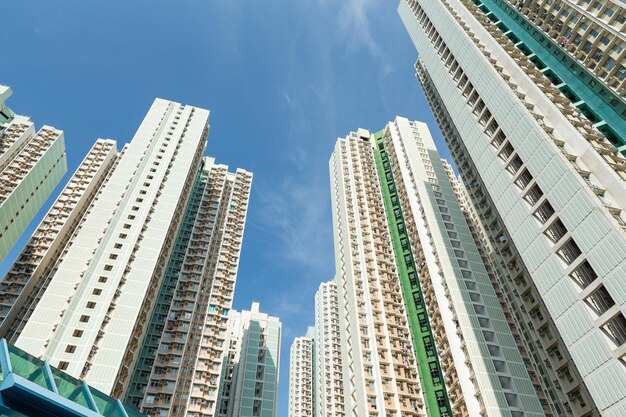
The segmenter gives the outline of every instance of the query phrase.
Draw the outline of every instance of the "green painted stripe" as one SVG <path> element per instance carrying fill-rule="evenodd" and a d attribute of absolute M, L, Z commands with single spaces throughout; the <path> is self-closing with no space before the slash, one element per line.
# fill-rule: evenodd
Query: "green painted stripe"
<path fill-rule="evenodd" d="M 384 141 L 384 130 L 375 134 L 375 159 L 394 251 L 409 323 L 415 353 L 418 363 L 418 369 L 427 410 L 427 416 L 432 417 L 452 417 L 452 412 L 445 385 L 445 379 L 440 365 L 437 351 L 419 281 L 419 274 L 415 263 L 411 246 L 393 176 Z"/>

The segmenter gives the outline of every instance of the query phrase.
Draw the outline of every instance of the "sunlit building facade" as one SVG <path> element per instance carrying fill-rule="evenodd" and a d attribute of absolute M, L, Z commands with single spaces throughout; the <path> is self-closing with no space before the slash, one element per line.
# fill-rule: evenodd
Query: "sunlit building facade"
<path fill-rule="evenodd" d="M 215 416 L 219 410 L 218 397 L 223 366 L 229 352 L 228 325 L 236 281 L 252 179 L 252 174 L 242 169 L 230 173 L 227 166 L 218 164 L 211 158 L 205 158 L 191 191 L 191 197 L 186 209 L 180 212 L 183 221 L 157 297 L 154 312 L 149 318 L 148 331 L 141 344 L 142 349 L 134 371 L 132 382 L 125 396 L 129 402 L 151 416 Z"/>
<path fill-rule="evenodd" d="M 339 303 L 339 328 L 341 335 L 341 358 L 343 370 L 343 393 L 345 414 L 351 416 L 420 416 L 426 413 L 418 373 L 417 361 L 402 293 L 398 280 L 397 265 L 375 160 L 373 135 L 362 128 L 346 137 L 338 140 L 330 160 L 330 171 L 335 250 L 337 296 Z M 440 388 L 437 395 L 445 396 L 445 392 Z"/>
<path fill-rule="evenodd" d="M 92 147 L 38 226 L 24 248 L 0 283 L 0 336 L 8 339 L 10 343 L 14 343 L 46 289 L 53 274 L 54 267 L 79 226 L 81 221 L 114 165 L 117 158 L 116 141 L 99 139 Z"/>
<path fill-rule="evenodd" d="M 305 336 L 296 337 L 293 342 L 290 349 L 290 369 L 289 384 L 288 417 L 309 417 L 316 416 L 315 409 L 315 366 L 314 362 L 315 350 L 314 331 L 310 328 Z"/>
<path fill-rule="evenodd" d="M 42 223 L 7 278 L 15 282 L 12 288 L 5 288 L 4 298 L 15 304 L 4 308 L 5 321 L 1 327 L 20 349 L 46 360 L 53 366 L 118 399 L 129 384 L 130 371 L 137 358 L 142 340 L 189 195 L 190 190 L 199 170 L 208 132 L 208 111 L 164 100 L 156 99 L 130 144 L 125 146 L 117 158 L 112 141 L 98 141 Z M 28 263 L 20 268 L 21 259 Z"/>
<path fill-rule="evenodd" d="M 15 115 L 4 101 L 13 93 L 9 87 L 0 86 L 0 262 L 4 259 L 55 188 L 67 170 L 67 165 L 63 132 L 50 126 L 44 126 L 37 131 L 34 124 L 28 117 Z"/>
<path fill-rule="evenodd" d="M 313 330 L 314 338 L 314 399 L 315 415 L 321 417 L 341 417 L 345 415 L 344 405 L 343 372 L 341 353 L 341 336 L 339 324 L 339 301 L 337 295 L 337 288 L 334 280 L 321 284 L 315 296 L 315 325 Z"/>
<path fill-rule="evenodd" d="M 592 62 L 565 51 L 569 41 L 555 38 L 565 46 L 557 46 L 543 35 L 560 26 L 538 30 L 536 18 L 549 6 L 551 10 L 574 8 L 582 21 L 591 19 L 590 10 L 600 3 L 599 13 L 614 6 L 609 27 L 623 14 L 623 6 L 612 2 L 593 3 L 589 8 L 586 2 L 526 2 L 513 5 L 506 1 L 440 1 L 402 0 L 398 11 L 421 57 L 416 65 L 418 77 L 458 168 L 487 254 L 497 274 L 502 294 L 542 385 L 556 416 L 618 416 L 626 413 L 626 297 L 623 284 L 626 273 L 626 239 L 624 210 L 626 206 L 626 161 L 620 153 L 626 115 L 622 114 L 624 91 L 613 85 L 619 68 L 610 80 L 590 73 L 596 70 Z M 591 42 L 601 23 L 592 26 L 575 23 L 586 38 L 580 42 Z M 624 33 L 612 33 L 609 44 L 622 45 Z"/>
<path fill-rule="evenodd" d="M 345 410 L 346 415 L 393 415 L 464 416 L 478 415 L 501 416 L 543 416 L 551 412 L 534 368 L 528 365 L 525 351 L 494 286 L 494 274 L 471 222 L 459 203 L 460 189 L 449 164 L 441 160 L 425 124 L 398 117 L 374 135 L 363 128 L 338 141 L 331 161 L 336 245 L 337 275 L 345 274 L 343 283 L 337 278 L 337 292 Z M 377 268 L 369 256 L 388 261 L 384 282 L 375 288 Z M 359 357 L 353 351 L 363 356 L 364 378 L 350 376 Z M 358 343 L 353 342 L 349 322 L 358 319 Z M 378 352 L 369 356 L 372 345 L 367 335 L 371 325 Z M 362 290 L 356 271 L 362 273 L 369 286 L 369 294 Z M 349 285 L 356 287 L 356 308 L 351 307 Z M 385 345 L 390 346 L 392 366 L 386 365 Z M 352 255 L 354 272 L 346 273 L 350 251 Z M 348 390 L 365 390 L 366 401 Z M 341 243 L 341 235 L 351 231 L 350 240 Z M 359 235 L 365 223 L 373 226 Z M 374 366 L 383 371 L 377 376 Z M 371 324 L 367 320 L 370 314 L 374 319 Z M 316 338 L 317 345 L 324 342 Z"/>
<path fill-rule="evenodd" d="M 218 401 L 219 407 L 217 415 L 221 417 L 241 417 L 245 416 L 276 417 L 279 375 L 280 353 L 281 324 L 279 319 L 259 311 L 259 303 L 253 302 L 250 310 L 232 311 L 229 316 L 227 345 L 228 350 L 224 357 L 220 389 Z"/>

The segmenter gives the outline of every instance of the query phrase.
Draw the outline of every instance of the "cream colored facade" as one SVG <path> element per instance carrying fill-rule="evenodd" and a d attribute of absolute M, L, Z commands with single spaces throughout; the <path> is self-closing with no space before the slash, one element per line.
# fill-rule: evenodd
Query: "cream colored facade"
<path fill-rule="evenodd" d="M 337 141 L 330 163 L 330 170 L 336 265 L 336 280 L 339 305 L 339 325 L 342 341 L 343 386 L 345 414 L 351 416 L 422 416 L 425 411 L 402 293 L 397 283 L 396 259 L 393 249 L 372 148 L 372 135 L 366 130 L 361 129 Z"/>
<path fill-rule="evenodd" d="M 509 1 L 538 28 L 547 34 L 580 63 L 622 97 L 626 97 L 626 9 L 623 2 L 616 0 L 572 0 L 560 1 L 548 0 L 516 1 Z"/>
<path fill-rule="evenodd" d="M 343 370 L 341 354 L 341 345 L 342 341 L 339 323 L 339 300 L 337 294 L 337 287 L 334 281 L 321 284 L 315 296 L 314 357 L 314 401 L 316 417 L 341 417 L 345 415 L 344 405 Z"/>
<path fill-rule="evenodd" d="M 288 417 L 312 417 L 318 415 L 314 413 L 315 400 L 314 396 L 315 384 L 314 380 L 315 376 L 314 361 L 314 341 L 311 332 L 307 336 L 294 338 L 290 351 L 289 403 Z"/>

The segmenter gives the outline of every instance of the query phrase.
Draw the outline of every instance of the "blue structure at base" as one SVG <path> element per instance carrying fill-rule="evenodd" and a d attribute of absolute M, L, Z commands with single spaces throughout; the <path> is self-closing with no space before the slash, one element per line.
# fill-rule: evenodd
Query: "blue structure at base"
<path fill-rule="evenodd" d="M 50 366 L 47 361 L 42 361 L 7 343 L 5 339 L 0 339 L 0 361 L 1 371 L 0 394 L 0 417 L 145 417 L 144 415 L 126 407 L 120 402 L 57 369 Z"/>

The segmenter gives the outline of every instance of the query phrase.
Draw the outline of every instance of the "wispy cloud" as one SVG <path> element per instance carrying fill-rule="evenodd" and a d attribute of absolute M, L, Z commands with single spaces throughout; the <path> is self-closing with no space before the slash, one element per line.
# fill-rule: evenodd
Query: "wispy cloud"
<path fill-rule="evenodd" d="M 340 30 L 349 49 L 355 49 L 366 48 L 376 56 L 380 55 L 380 49 L 372 33 L 372 27 L 369 16 L 374 12 L 378 5 L 375 0 L 344 0 L 338 15 L 337 22 Z"/>
<path fill-rule="evenodd" d="M 260 203 L 259 218 L 261 227 L 275 239 L 272 245 L 267 248 L 268 256 L 275 257 L 274 261 L 286 265 L 298 265 L 302 267 L 299 273 L 320 278 L 318 274 L 327 273 L 329 264 L 329 256 L 332 256 L 332 231 L 330 223 L 328 195 L 327 187 L 322 188 L 318 183 L 285 177 L 257 187 L 257 197 Z"/>

